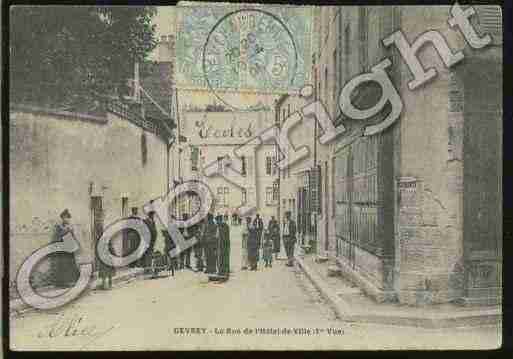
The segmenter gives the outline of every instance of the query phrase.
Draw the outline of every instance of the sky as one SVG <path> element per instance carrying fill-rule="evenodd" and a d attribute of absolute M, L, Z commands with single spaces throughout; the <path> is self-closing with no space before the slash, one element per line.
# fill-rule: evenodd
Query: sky
<path fill-rule="evenodd" d="M 159 39 L 163 35 L 169 35 L 175 33 L 174 24 L 174 19 L 173 15 L 174 11 L 174 6 L 157 6 L 157 13 L 154 19 L 154 23 L 156 24 L 156 33 Z"/>

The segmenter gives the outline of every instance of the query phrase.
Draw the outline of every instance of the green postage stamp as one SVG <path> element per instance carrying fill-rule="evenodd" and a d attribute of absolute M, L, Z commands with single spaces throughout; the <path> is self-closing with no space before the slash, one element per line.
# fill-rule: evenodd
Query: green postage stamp
<path fill-rule="evenodd" d="M 259 4 L 222 6 L 209 4 L 209 6 L 184 6 L 177 11 L 176 26 L 176 56 L 175 79 L 177 86 L 184 89 L 194 89 L 246 91 L 265 93 L 285 93 L 297 90 L 309 82 L 311 63 L 312 43 L 312 7 L 286 6 L 264 6 Z"/>

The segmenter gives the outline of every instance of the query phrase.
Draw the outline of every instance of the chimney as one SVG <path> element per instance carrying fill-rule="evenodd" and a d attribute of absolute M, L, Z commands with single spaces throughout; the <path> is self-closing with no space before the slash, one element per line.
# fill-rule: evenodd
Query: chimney
<path fill-rule="evenodd" d="M 171 35 L 162 35 L 159 42 L 157 46 L 157 53 L 158 61 L 161 62 L 171 62 L 173 57 L 173 36 Z"/>

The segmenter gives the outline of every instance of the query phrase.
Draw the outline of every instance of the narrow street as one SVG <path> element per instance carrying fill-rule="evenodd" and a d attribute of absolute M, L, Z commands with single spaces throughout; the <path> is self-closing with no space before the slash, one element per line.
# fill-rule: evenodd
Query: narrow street
<path fill-rule="evenodd" d="M 11 349 L 16 350 L 161 350 L 228 349 L 259 349 L 264 350 L 298 348 L 298 342 L 302 349 L 374 349 L 378 346 L 385 348 L 421 348 L 438 347 L 451 348 L 496 347 L 496 327 L 464 329 L 431 330 L 396 326 L 391 330 L 385 326 L 348 323 L 336 318 L 334 313 L 299 269 L 286 267 L 284 261 L 275 261 L 272 268 L 259 267 L 258 272 L 240 271 L 241 236 L 239 227 L 231 227 L 231 279 L 224 284 L 209 283 L 205 276 L 188 270 L 176 272 L 174 277 L 146 280 L 139 279 L 116 286 L 110 291 L 94 291 L 64 308 L 50 312 L 29 312 L 11 320 Z M 258 328 L 283 331 L 281 333 L 255 332 Z M 283 333 L 285 327 L 289 332 Z"/>

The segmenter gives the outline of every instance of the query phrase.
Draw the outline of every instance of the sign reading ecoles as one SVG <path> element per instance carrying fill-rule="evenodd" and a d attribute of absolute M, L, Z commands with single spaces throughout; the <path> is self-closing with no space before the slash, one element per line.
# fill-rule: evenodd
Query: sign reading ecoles
<path fill-rule="evenodd" d="M 187 137 L 192 145 L 241 145 L 249 141 L 260 132 L 273 124 L 273 117 L 271 112 L 187 112 L 184 116 L 184 136 Z"/>

